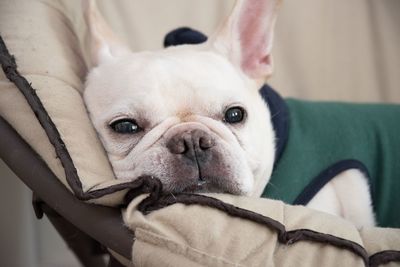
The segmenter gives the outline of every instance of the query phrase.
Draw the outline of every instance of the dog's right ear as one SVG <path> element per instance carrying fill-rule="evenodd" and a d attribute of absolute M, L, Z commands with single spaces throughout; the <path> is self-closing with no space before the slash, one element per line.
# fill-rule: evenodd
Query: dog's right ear
<path fill-rule="evenodd" d="M 129 48 L 120 40 L 115 36 L 111 29 L 102 16 L 98 10 L 95 0 L 83 0 L 82 5 L 84 13 L 84 17 L 88 28 L 88 33 L 86 37 L 90 47 L 90 58 L 92 66 L 93 67 L 112 58 L 120 56 L 125 55 L 130 52 Z"/>

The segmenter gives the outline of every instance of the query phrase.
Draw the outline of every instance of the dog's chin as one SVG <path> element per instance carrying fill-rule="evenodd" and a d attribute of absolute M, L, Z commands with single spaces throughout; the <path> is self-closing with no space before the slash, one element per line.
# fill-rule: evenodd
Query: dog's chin
<path fill-rule="evenodd" d="M 209 177 L 205 179 L 199 179 L 195 181 L 185 184 L 180 183 L 178 184 L 173 183 L 163 184 L 163 192 L 167 194 L 170 193 L 174 194 L 185 193 L 223 193 L 237 195 L 245 195 L 246 193 L 240 188 L 239 184 L 231 181 L 227 182 L 226 183 L 226 179 L 213 177 Z"/>

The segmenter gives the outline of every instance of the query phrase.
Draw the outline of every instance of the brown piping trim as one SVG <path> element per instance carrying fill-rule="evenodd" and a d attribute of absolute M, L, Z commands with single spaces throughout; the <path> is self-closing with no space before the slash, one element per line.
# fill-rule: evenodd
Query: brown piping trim
<path fill-rule="evenodd" d="M 129 188 L 136 187 L 136 183 L 130 182 L 119 184 L 102 189 L 85 192 L 83 191 L 82 184 L 69 152 L 58 131 L 54 123 L 48 114 L 36 92 L 28 81 L 18 72 L 15 57 L 10 54 L 1 36 L 0 37 L 0 61 L 3 70 L 7 78 L 21 91 L 41 125 L 45 131 L 51 144 L 54 146 L 56 154 L 59 158 L 64 169 L 68 184 L 77 198 L 84 201 L 97 198 Z"/>
<path fill-rule="evenodd" d="M 262 224 L 278 232 L 278 237 L 282 242 L 286 242 L 285 236 L 284 234 L 285 230 L 285 226 L 279 222 L 271 218 L 263 216 L 255 212 L 237 207 L 214 198 L 206 196 L 201 195 L 189 194 L 182 193 L 177 195 L 160 195 L 157 200 L 157 196 L 152 196 L 152 199 L 144 199 L 139 205 L 138 209 L 145 214 L 147 214 L 155 210 L 174 204 L 179 203 L 187 205 L 198 205 L 210 207 L 221 211 L 231 216 L 250 220 L 257 223 Z"/>
<path fill-rule="evenodd" d="M 370 267 L 378 267 L 379 265 L 383 265 L 392 262 L 396 262 L 400 263 L 400 251 L 390 250 L 386 250 L 374 254 L 370 256 L 369 261 L 370 259 Z"/>
<path fill-rule="evenodd" d="M 60 135 L 51 119 L 48 115 L 35 91 L 24 77 L 19 74 L 14 56 L 10 55 L 6 46 L 0 35 L 0 59 L 3 70 L 9 80 L 14 83 L 24 96 L 48 136 L 49 140 L 55 148 L 57 156 L 59 157 L 64 168 L 67 178 L 69 184 L 72 189 L 79 192 L 76 188 L 82 188 L 82 185 L 79 179 L 76 179 L 77 175 L 77 172 L 74 166 L 71 158 L 66 148 L 64 143 L 60 137 Z"/>
<path fill-rule="evenodd" d="M 361 257 L 366 265 L 368 265 L 368 254 L 362 246 L 357 243 L 335 236 L 328 234 L 316 232 L 312 230 L 308 229 L 299 229 L 295 230 L 286 232 L 287 239 L 289 244 L 291 244 L 300 241 L 311 241 L 315 242 L 328 244 L 334 246 L 338 248 L 345 249 Z"/>

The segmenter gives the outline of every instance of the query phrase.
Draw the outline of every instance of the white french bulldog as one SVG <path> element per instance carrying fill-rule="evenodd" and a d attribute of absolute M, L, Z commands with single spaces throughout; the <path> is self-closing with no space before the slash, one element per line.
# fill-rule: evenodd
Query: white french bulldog
<path fill-rule="evenodd" d="M 275 153 L 275 134 L 271 123 L 266 119 L 271 117 L 269 109 L 259 95 L 259 89 L 272 72 L 271 52 L 274 27 L 280 0 L 238 0 L 232 13 L 226 22 L 206 43 L 199 45 L 183 45 L 162 50 L 133 53 L 115 37 L 97 10 L 94 1 L 84 1 L 85 18 L 89 28 L 89 38 L 91 42 L 93 67 L 87 78 L 84 99 L 92 121 L 107 152 L 115 174 L 117 178 L 131 180 L 143 175 L 150 175 L 160 179 L 166 192 L 220 192 L 259 197 L 267 184 L 272 173 Z M 359 170 L 349 170 L 342 173 L 326 185 L 309 203 L 309 207 L 344 217 L 360 227 L 375 224 L 367 181 Z"/>

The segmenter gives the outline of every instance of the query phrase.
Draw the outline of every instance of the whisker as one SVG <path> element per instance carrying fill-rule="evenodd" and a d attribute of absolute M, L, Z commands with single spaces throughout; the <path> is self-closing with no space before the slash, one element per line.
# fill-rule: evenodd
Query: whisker
<path fill-rule="evenodd" d="M 278 110 L 277 112 L 271 115 L 271 118 L 273 118 L 278 115 L 282 112 L 282 110 Z"/>

